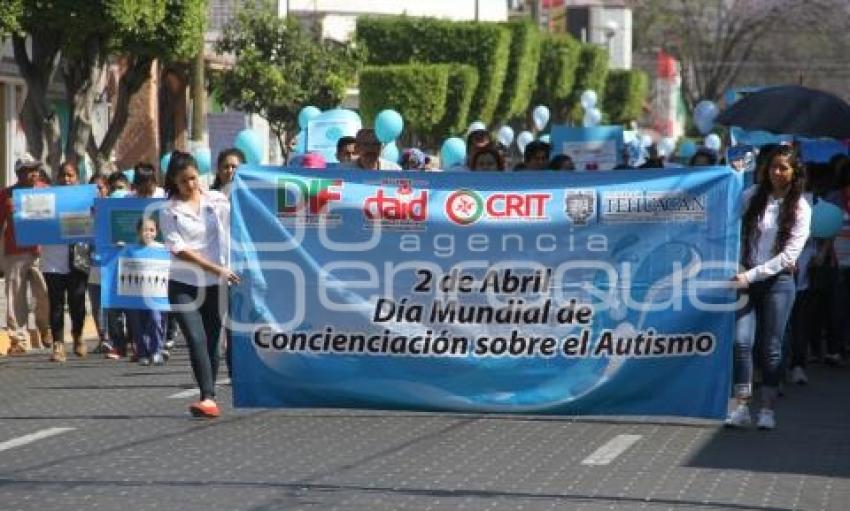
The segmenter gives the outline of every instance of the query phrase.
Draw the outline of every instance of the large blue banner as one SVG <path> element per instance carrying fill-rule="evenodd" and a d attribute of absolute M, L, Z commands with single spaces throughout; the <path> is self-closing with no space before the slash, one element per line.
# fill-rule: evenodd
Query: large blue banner
<path fill-rule="evenodd" d="M 13 195 L 15 234 L 17 243 L 23 245 L 60 244 L 89 241 L 94 237 L 92 209 L 97 192 L 95 185 L 78 185 L 76 186 L 59 186 L 40 188 L 29 188 L 15 189 Z"/>
<path fill-rule="evenodd" d="M 240 168 L 232 195 L 232 263 L 244 280 L 230 291 L 230 306 L 234 343 L 234 398 L 236 406 L 355 407 L 482 412 L 669 415 L 720 418 L 725 414 L 729 388 L 736 294 L 728 280 L 737 271 L 741 178 L 727 168 L 581 173 L 380 173 L 351 171 L 300 171 L 249 166 Z"/>

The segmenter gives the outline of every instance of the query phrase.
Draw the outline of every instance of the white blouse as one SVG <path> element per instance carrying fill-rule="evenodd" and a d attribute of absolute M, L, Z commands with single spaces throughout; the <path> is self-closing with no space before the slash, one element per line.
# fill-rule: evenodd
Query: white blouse
<path fill-rule="evenodd" d="M 193 211 L 185 201 L 171 200 L 160 214 L 160 223 L 164 237 L 165 245 L 172 254 L 170 274 L 170 279 L 187 284 L 200 287 L 221 284 L 220 277 L 203 269 L 197 265 L 177 258 L 175 254 L 188 249 L 196 252 L 203 258 L 215 264 L 227 266 L 229 259 L 229 220 L 230 206 L 225 195 L 216 191 L 202 191 L 199 212 Z"/>
<path fill-rule="evenodd" d="M 774 247 L 778 233 L 778 218 L 783 199 L 776 199 L 770 196 L 766 208 L 758 219 L 757 228 L 760 233 L 755 241 L 751 235 L 750 242 L 750 248 L 751 260 L 754 266 L 743 274 L 748 282 L 756 282 L 764 280 L 787 270 L 793 269 L 802 251 L 809 236 L 811 219 L 811 207 L 802 196 L 797 202 L 795 223 L 791 230 L 790 238 L 780 253 L 774 255 Z M 744 212 L 755 194 L 757 184 L 744 192 L 743 199 Z"/>

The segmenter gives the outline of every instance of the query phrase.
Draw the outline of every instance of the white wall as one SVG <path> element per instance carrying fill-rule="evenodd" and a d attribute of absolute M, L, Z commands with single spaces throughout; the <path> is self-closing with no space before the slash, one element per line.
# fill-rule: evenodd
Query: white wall
<path fill-rule="evenodd" d="M 455 20 L 475 20 L 476 2 L 478 6 L 478 13 L 480 21 L 506 21 L 508 16 L 507 2 L 503 0 L 279 0 L 279 9 L 282 14 L 288 13 L 299 15 L 303 14 L 318 13 L 360 15 L 371 14 L 423 16 L 443 18 Z"/>

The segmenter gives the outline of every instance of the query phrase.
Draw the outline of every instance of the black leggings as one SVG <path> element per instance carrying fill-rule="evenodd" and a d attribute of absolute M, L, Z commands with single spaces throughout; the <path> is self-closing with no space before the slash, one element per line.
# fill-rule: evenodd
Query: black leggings
<path fill-rule="evenodd" d="M 44 273 L 48 293 L 49 305 L 49 320 L 54 342 L 64 343 L 64 311 L 67 295 L 67 301 L 72 327 L 72 336 L 77 339 L 82 333 L 86 313 L 85 302 L 88 274 L 73 270 L 67 274 L 55 273 Z"/>

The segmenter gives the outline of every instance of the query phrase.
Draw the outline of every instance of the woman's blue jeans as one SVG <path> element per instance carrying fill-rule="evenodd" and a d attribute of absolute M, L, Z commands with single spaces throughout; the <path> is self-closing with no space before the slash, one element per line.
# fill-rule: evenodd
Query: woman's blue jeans
<path fill-rule="evenodd" d="M 219 351 L 223 312 L 219 306 L 219 286 L 197 287 L 170 279 L 168 286 L 169 301 L 185 338 L 189 349 L 190 360 L 194 376 L 199 387 L 202 400 L 215 398 L 215 386 L 220 360 Z"/>
<path fill-rule="evenodd" d="M 753 359 L 757 356 L 762 370 L 762 378 L 764 387 L 778 387 L 781 378 L 782 348 L 785 331 L 795 299 L 795 286 L 793 278 L 790 274 L 784 273 L 763 281 L 754 283 L 744 292 L 748 295 L 747 305 L 738 310 L 736 317 L 736 335 L 734 345 L 734 386 L 736 398 L 749 398 L 752 394 Z M 752 353 L 755 345 L 758 349 L 758 353 Z"/>

